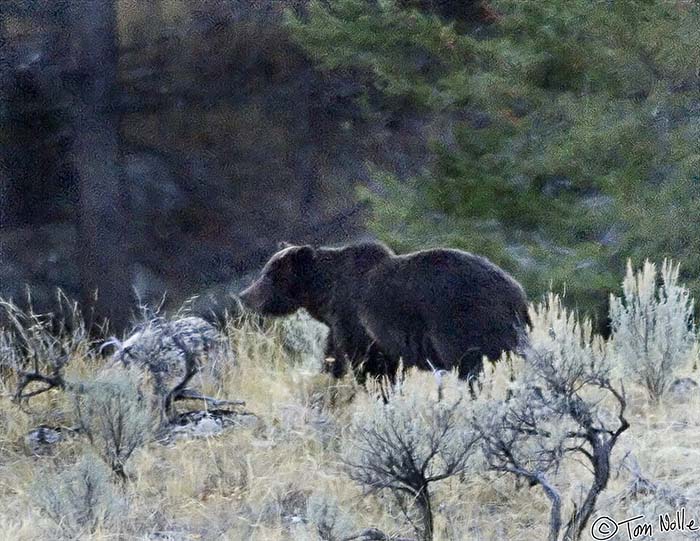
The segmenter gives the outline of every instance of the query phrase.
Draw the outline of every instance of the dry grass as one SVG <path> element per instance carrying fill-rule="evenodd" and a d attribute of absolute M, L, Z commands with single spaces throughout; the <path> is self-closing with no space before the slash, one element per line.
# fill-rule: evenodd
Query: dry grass
<path fill-rule="evenodd" d="M 216 437 L 177 441 L 168 445 L 154 442 L 138 450 L 126 467 L 131 480 L 119 489 L 128 506 L 118 521 L 83 536 L 87 539 L 249 539 L 254 540 L 319 539 L 315 522 L 320 514 L 311 510 L 326 505 L 336 518 L 337 535 L 346 535 L 372 525 L 390 534 L 413 535 L 389 494 L 364 495 L 361 488 L 348 479 L 340 459 L 349 442 L 347 434 L 352 417 L 369 406 L 370 396 L 348 380 L 332 383 L 309 359 L 284 347 L 284 328 L 280 323 L 264 330 L 249 321 L 232 322 L 226 329 L 235 359 L 223 364 L 219 381 L 202 381 L 202 391 L 221 397 L 246 400 L 246 409 L 259 417 L 253 426 L 228 429 Z M 652 514 L 671 510 L 681 501 L 691 514 L 700 512 L 700 486 L 697 465 L 700 460 L 700 397 L 675 402 L 671 395 L 652 405 L 642 387 L 627 385 L 631 429 L 624 434 L 616 451 L 613 477 L 597 508 L 620 520 L 639 513 Z M 9 400 L 14 381 L 5 379 L 0 388 L 0 538 L 21 540 L 57 538 L 60 528 L 38 509 L 32 486 L 49 474 L 73 466 L 89 448 L 79 436 L 69 437 L 57 445 L 54 456 L 30 457 L 23 438 L 36 425 L 72 426 L 70 401 L 65 392 L 56 390 L 40 395 L 21 408 Z M 529 540 L 546 538 L 549 505 L 539 489 L 516 485 L 513 479 L 484 473 L 451 478 L 435 486 L 436 539 Z M 619 466 L 627 453 L 632 453 L 643 475 L 655 484 L 656 494 L 630 493 L 632 474 Z M 588 472 L 573 462 L 561 472 L 558 481 L 568 488 L 566 506 L 570 506 L 578 486 L 587 481 Z M 99 364 L 87 357 L 71 358 L 65 378 L 85 379 L 100 370 Z M 495 387 L 508 386 L 508 372 L 504 363 L 487 375 Z M 430 389 L 436 385 L 431 374 L 415 373 L 409 375 L 412 385 Z M 672 534 L 657 539 L 678 539 Z"/>

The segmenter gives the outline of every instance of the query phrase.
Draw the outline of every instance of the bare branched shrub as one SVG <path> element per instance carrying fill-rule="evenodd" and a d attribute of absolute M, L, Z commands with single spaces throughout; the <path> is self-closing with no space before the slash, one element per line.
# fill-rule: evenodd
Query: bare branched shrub
<path fill-rule="evenodd" d="M 477 438 L 470 426 L 468 388 L 453 374 L 444 374 L 436 386 L 430 374 L 411 373 L 406 379 L 399 377 L 396 386 L 386 386 L 381 394 L 387 399 L 386 403 L 378 396 L 371 400 L 366 409 L 360 408 L 354 418 L 350 433 L 349 452 L 345 459 L 350 477 L 372 491 L 390 490 L 421 539 L 433 539 L 433 504 L 429 485 L 462 472 L 466 469 L 475 450 Z M 418 520 L 413 520 L 413 511 L 417 511 Z"/>
<path fill-rule="evenodd" d="M 32 499 L 42 512 L 56 524 L 58 531 L 52 531 L 52 536 L 70 539 L 78 539 L 95 532 L 98 528 L 111 526 L 125 510 L 125 503 L 110 481 L 110 472 L 99 460 L 91 456 L 83 456 L 79 462 L 70 468 L 61 472 L 43 476 L 35 482 L 31 493 Z"/>
<path fill-rule="evenodd" d="M 127 338 L 123 341 L 112 338 L 102 346 L 111 345 L 117 346 L 112 358 L 126 366 L 135 364 L 146 367 L 154 374 L 160 375 L 161 379 L 173 374 L 184 372 L 185 357 L 189 352 L 196 361 L 198 370 L 207 356 L 222 347 L 222 339 L 216 328 L 201 318 L 191 316 L 176 319 L 154 316 L 137 324 Z M 167 382 L 159 381 L 165 393 L 167 388 Z"/>
<path fill-rule="evenodd" d="M 610 474 L 610 459 L 613 448 L 620 436 L 629 426 L 624 416 L 626 405 L 624 389 L 614 387 L 610 380 L 610 365 L 604 341 L 592 336 L 590 322 L 579 323 L 575 316 L 564 309 L 559 298 L 551 293 L 545 302 L 532 311 L 533 329 L 529 348 L 506 398 L 482 395 L 475 406 L 474 424 L 482 442 L 484 455 L 489 468 L 493 471 L 510 474 L 542 488 L 551 505 L 549 541 L 579 539 L 587 522 L 594 511 L 597 498 L 606 487 Z M 590 468 L 592 478 L 584 498 L 575 504 L 574 510 L 564 526 L 562 519 L 562 492 L 553 479 L 569 458 L 583 460 Z"/>
<path fill-rule="evenodd" d="M 151 436 L 157 416 L 150 406 L 149 400 L 139 389 L 139 374 L 128 370 L 102 372 L 92 381 L 77 385 L 73 398 L 74 412 L 80 429 L 87 437 L 91 445 L 102 458 L 122 480 L 126 479 L 125 467 L 126 463 L 136 449 L 147 441 Z"/>
<path fill-rule="evenodd" d="M 678 284 L 679 266 L 665 259 L 661 268 L 661 284 L 657 286 L 657 270 L 654 264 L 646 261 L 642 269 L 635 273 L 629 261 L 627 268 L 627 273 L 623 283 L 623 297 L 610 296 L 610 316 L 612 327 L 612 347 L 625 374 L 631 377 L 644 386 L 653 401 L 658 401 L 669 387 L 677 371 L 689 365 L 696 355 L 696 344 L 693 320 L 694 302 L 687 288 Z"/>
<path fill-rule="evenodd" d="M 204 373 L 214 376 L 219 368 L 217 364 L 233 356 L 221 334 L 214 326 L 199 317 L 187 316 L 170 319 L 153 312 L 143 307 L 142 321 L 136 325 L 129 336 L 123 341 L 113 338 L 104 343 L 102 347 L 115 346 L 115 350 L 112 356 L 112 363 L 127 367 L 134 365 L 146 369 L 153 381 L 155 393 L 161 397 L 163 413 L 169 417 L 173 416 L 173 401 L 185 399 L 200 399 L 215 405 L 226 402 L 207 397 L 188 387 L 195 375 Z"/>
<path fill-rule="evenodd" d="M 28 307 L 25 311 L 10 301 L 0 300 L 0 307 L 4 313 L 4 317 L 9 323 L 9 328 L 0 331 L 0 353 L 1 359 L 0 373 L 6 381 L 12 374 L 16 379 L 15 397 L 17 401 L 30 398 L 53 388 L 63 388 L 66 384 L 63 378 L 63 369 L 70 359 L 77 356 L 88 356 L 90 343 L 86 325 L 76 302 L 69 300 L 60 290 L 57 295 L 58 313 L 39 314 L 33 311 L 30 296 L 27 301 Z M 41 387 L 26 393 L 27 387 L 34 383 L 40 383 Z"/>

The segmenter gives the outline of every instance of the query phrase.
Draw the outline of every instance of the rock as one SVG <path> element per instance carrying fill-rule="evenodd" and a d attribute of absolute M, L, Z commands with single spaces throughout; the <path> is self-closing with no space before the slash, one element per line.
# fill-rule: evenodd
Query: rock
<path fill-rule="evenodd" d="M 59 429 L 41 425 L 28 433 L 25 437 L 25 445 L 29 453 L 36 456 L 49 456 L 54 454 L 56 444 L 62 441 L 63 437 Z"/>
<path fill-rule="evenodd" d="M 211 410 L 209 411 L 192 411 L 180 414 L 160 441 L 167 444 L 182 439 L 196 439 L 217 436 L 229 429 L 240 427 L 256 427 L 259 419 L 253 413 L 222 410 Z"/>
<path fill-rule="evenodd" d="M 221 420 L 210 417 L 205 417 L 191 427 L 191 435 L 196 438 L 201 437 L 209 437 L 220 434 L 223 430 L 223 428 Z"/>

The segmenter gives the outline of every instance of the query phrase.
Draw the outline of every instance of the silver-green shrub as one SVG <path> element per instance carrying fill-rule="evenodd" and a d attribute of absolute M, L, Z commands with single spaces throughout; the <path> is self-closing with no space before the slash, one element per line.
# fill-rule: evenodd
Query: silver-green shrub
<path fill-rule="evenodd" d="M 307 516 L 310 523 L 315 526 L 316 532 L 321 541 L 337 541 L 348 538 L 350 533 L 355 527 L 355 525 L 349 514 L 342 510 L 339 502 L 332 498 L 320 493 L 314 493 L 309 498 L 307 502 Z"/>
<path fill-rule="evenodd" d="M 328 334 L 328 328 L 323 324 L 316 321 L 303 309 L 280 321 L 280 328 L 284 345 L 287 350 L 296 356 L 302 365 L 311 369 L 318 369 L 324 359 L 326 338 Z"/>
<path fill-rule="evenodd" d="M 139 371 L 123 369 L 104 370 L 92 381 L 76 385 L 73 397 L 74 412 L 81 432 L 85 434 L 95 450 L 118 476 L 125 480 L 125 465 L 135 450 L 150 438 L 157 420 L 157 415 L 148 399 L 139 388 Z"/>
<path fill-rule="evenodd" d="M 95 532 L 100 527 L 108 528 L 114 525 L 123 514 L 126 503 L 110 481 L 110 472 L 100 460 L 88 455 L 83 457 L 73 466 L 61 472 L 56 472 L 41 477 L 35 482 L 30 494 L 33 502 L 40 508 L 42 512 L 56 524 L 57 529 L 51 532 L 51 538 L 78 539 Z"/>
<path fill-rule="evenodd" d="M 635 273 L 629 261 L 621 298 L 611 294 L 610 303 L 610 315 L 612 330 L 611 346 L 622 372 L 645 387 L 651 399 L 657 402 L 668 388 L 677 372 L 690 364 L 696 353 L 695 331 L 693 321 L 694 302 L 688 289 L 678 283 L 679 266 L 665 259 L 660 272 L 661 284 L 657 283 L 658 277 L 656 266 L 647 260 L 640 271 Z"/>

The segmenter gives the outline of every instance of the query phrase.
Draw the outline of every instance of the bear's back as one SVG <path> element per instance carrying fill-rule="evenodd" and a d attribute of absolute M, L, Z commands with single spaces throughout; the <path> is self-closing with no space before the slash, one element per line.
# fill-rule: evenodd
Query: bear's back
<path fill-rule="evenodd" d="M 396 264 L 416 272 L 427 272 L 434 273 L 438 272 L 457 273 L 463 276 L 467 275 L 474 280 L 512 279 L 505 271 L 491 262 L 487 258 L 464 251 L 450 248 L 433 248 L 396 256 Z"/>
<path fill-rule="evenodd" d="M 391 257 L 380 263 L 368 276 L 367 301 L 371 304 L 393 304 L 407 310 L 444 310 L 449 313 L 469 311 L 473 308 L 483 309 L 498 319 L 514 312 L 527 321 L 527 304 L 526 295 L 520 284 L 504 270 L 483 257 L 456 249 L 436 248 Z"/>
<path fill-rule="evenodd" d="M 365 242 L 346 246 L 320 248 L 317 252 L 319 261 L 324 272 L 336 275 L 336 286 L 341 282 L 352 283 L 369 271 L 388 259 L 395 256 L 394 252 L 384 244 L 376 242 Z"/>
<path fill-rule="evenodd" d="M 457 287 L 467 284 L 473 287 L 499 287 L 525 294 L 518 282 L 507 272 L 484 257 L 456 249 L 442 248 L 436 248 L 395 256 L 382 265 L 386 270 L 400 278 L 415 280 L 450 283 Z"/>

